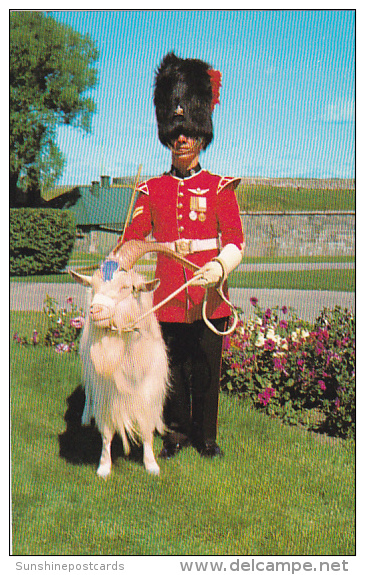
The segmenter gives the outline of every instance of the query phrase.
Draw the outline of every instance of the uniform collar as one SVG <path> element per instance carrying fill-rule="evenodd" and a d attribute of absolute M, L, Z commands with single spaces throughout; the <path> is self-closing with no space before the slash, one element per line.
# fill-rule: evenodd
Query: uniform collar
<path fill-rule="evenodd" d="M 183 179 L 191 177 L 197 174 L 202 169 L 199 163 L 191 169 L 184 173 L 179 170 L 175 167 L 171 166 L 170 172 L 168 172 L 168 174 L 178 178 Z"/>

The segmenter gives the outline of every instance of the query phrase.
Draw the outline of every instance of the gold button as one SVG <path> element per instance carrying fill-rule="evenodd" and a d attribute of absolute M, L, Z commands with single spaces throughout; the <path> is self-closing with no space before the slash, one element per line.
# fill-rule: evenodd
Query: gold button
<path fill-rule="evenodd" d="M 184 195 L 183 192 L 178 192 L 178 196 L 181 197 L 185 196 Z"/>
<path fill-rule="evenodd" d="M 184 231 L 184 227 L 182 226 L 181 225 L 178 229 L 179 232 L 183 232 Z"/>
<path fill-rule="evenodd" d="M 180 201 L 177 205 L 178 208 L 182 208 L 183 206 L 183 205 Z"/>
<path fill-rule="evenodd" d="M 182 214 L 178 214 L 177 219 L 180 220 L 183 218 Z"/>

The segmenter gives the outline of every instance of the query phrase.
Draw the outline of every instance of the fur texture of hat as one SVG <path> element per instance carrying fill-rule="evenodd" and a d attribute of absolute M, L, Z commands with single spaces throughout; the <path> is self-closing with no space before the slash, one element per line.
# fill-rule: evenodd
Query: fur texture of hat
<path fill-rule="evenodd" d="M 159 138 L 162 144 L 167 146 L 181 134 L 198 139 L 202 137 L 204 149 L 209 145 L 213 138 L 212 112 L 215 104 L 219 101 L 219 91 L 221 75 L 218 71 L 213 70 L 207 63 L 197 59 L 181 59 L 171 52 L 164 57 L 156 74 L 155 81 L 154 100 Z"/>

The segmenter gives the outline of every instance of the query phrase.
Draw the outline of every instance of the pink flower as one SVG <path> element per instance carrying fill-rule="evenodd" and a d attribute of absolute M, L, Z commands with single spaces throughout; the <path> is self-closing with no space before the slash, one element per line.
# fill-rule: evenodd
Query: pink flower
<path fill-rule="evenodd" d="M 305 363 L 303 359 L 298 359 L 297 362 L 297 364 L 300 370 L 303 371 L 304 369 L 304 363 Z"/>
<path fill-rule="evenodd" d="M 73 299 L 71 296 L 67 298 L 66 302 L 68 305 L 72 305 L 73 301 Z"/>
<path fill-rule="evenodd" d="M 270 339 L 266 339 L 264 345 L 264 349 L 271 351 L 273 351 L 274 350 L 276 346 L 275 341 L 274 341 Z"/>
<path fill-rule="evenodd" d="M 324 381 L 323 380 L 319 380 L 318 383 L 320 387 L 321 390 L 324 391 L 326 390 L 326 386 Z"/>
<path fill-rule="evenodd" d="M 64 343 L 60 343 L 55 347 L 55 351 L 58 353 L 69 352 L 70 350 L 70 348 L 68 344 Z"/>
<path fill-rule="evenodd" d="M 283 371 L 287 361 L 287 359 L 283 357 L 275 357 L 273 361 L 274 364 L 274 368 L 279 371 Z"/>
<path fill-rule="evenodd" d="M 83 327 L 84 323 L 84 318 L 81 316 L 77 316 L 79 317 L 73 318 L 70 321 L 70 325 L 75 328 L 80 329 Z"/>
<path fill-rule="evenodd" d="M 285 306 L 283 306 L 282 309 L 282 313 L 285 314 L 288 312 L 288 308 Z"/>
<path fill-rule="evenodd" d="M 262 405 L 266 406 L 270 401 L 271 399 L 275 394 L 275 389 L 268 387 L 264 390 L 264 392 L 258 394 L 258 399 Z"/>
<path fill-rule="evenodd" d="M 316 347 L 316 350 L 315 351 L 317 355 L 321 355 L 324 351 L 325 350 L 324 345 L 320 342 L 319 342 Z"/>
<path fill-rule="evenodd" d="M 251 297 L 250 300 L 250 302 L 255 308 L 258 302 L 258 299 L 255 297 Z"/>
<path fill-rule="evenodd" d="M 281 320 L 279 323 L 279 327 L 283 328 L 281 329 L 286 329 L 288 328 L 288 324 L 286 320 Z"/>

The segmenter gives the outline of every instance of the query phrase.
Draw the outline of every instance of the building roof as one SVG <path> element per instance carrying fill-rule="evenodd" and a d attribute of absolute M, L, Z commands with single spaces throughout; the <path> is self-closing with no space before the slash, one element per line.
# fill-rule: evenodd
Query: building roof
<path fill-rule="evenodd" d="M 119 186 L 104 187 L 98 186 L 79 186 L 79 196 L 75 204 L 68 207 L 67 204 L 64 209 L 67 209 L 74 214 L 76 225 L 83 226 L 89 225 L 102 226 L 118 229 L 120 230 L 126 219 L 133 191 L 133 187 Z"/>

